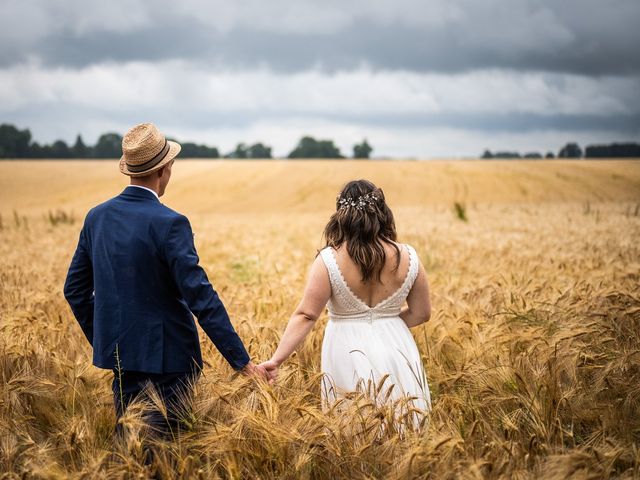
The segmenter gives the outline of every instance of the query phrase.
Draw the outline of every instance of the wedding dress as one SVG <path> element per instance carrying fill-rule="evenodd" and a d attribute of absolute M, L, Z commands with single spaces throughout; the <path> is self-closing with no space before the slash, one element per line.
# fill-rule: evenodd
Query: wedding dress
<path fill-rule="evenodd" d="M 352 391 L 366 391 L 377 402 L 392 401 L 405 397 L 415 397 L 405 403 L 424 412 L 430 408 L 430 393 L 419 352 L 411 332 L 399 315 L 419 272 L 419 260 L 413 247 L 404 244 L 409 254 L 409 267 L 402 286 L 388 297 L 372 307 L 368 305 L 354 294 L 345 280 L 338 265 L 334 251 L 330 246 L 320 252 L 329 274 L 332 292 L 328 304 L 329 318 L 324 335 L 321 358 L 323 404 L 328 405 Z M 388 375 L 380 389 L 378 382 Z"/>

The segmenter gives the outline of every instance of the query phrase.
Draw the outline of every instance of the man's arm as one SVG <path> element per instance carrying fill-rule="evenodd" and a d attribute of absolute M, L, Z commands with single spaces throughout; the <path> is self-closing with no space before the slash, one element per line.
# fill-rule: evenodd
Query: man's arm
<path fill-rule="evenodd" d="M 64 287 L 64 295 L 70 306 L 83 332 L 90 344 L 93 344 L 94 295 L 93 268 L 88 247 L 88 241 L 86 233 L 86 222 L 80 233 L 78 244 L 69 268 Z"/>
<path fill-rule="evenodd" d="M 173 279 L 188 307 L 195 315 L 204 331 L 231 366 L 236 370 L 241 370 L 250 366 L 250 358 L 242 342 L 234 329 L 224 306 L 209 281 L 206 274 L 199 264 L 199 259 L 195 248 L 191 226 L 187 218 L 180 215 L 170 227 L 164 247 L 167 261 Z"/>

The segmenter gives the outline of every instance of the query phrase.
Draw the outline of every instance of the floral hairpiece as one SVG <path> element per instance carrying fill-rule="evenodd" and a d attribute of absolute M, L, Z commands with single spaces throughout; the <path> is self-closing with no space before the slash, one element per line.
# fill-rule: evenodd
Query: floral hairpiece
<path fill-rule="evenodd" d="M 345 209 L 350 207 L 354 207 L 359 210 L 363 210 L 367 205 L 374 205 L 379 197 L 378 197 L 372 193 L 368 193 L 357 197 L 355 200 L 351 197 L 338 197 L 339 209 Z"/>

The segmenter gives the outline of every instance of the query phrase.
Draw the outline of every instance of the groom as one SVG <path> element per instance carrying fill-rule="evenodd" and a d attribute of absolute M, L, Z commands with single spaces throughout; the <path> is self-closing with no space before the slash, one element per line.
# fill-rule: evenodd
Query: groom
<path fill-rule="evenodd" d="M 93 365 L 114 371 L 113 390 L 117 417 L 121 416 L 132 401 L 151 383 L 167 405 L 167 418 L 158 410 L 148 414 L 146 421 L 158 434 L 165 435 L 179 426 L 180 402 L 191 395 L 191 389 L 203 366 L 197 330 L 192 314 L 232 368 L 245 374 L 270 379 L 276 373 L 253 363 L 231 323 L 225 308 L 200 265 L 188 218 L 159 203 L 171 176 L 172 165 L 181 148 L 179 144 L 166 139 L 152 123 L 133 126 L 122 140 L 123 154 L 119 164 L 120 172 L 131 177 L 131 184 L 119 195 L 91 209 L 86 217 L 64 286 L 64 294 L 83 332 L 93 348 Z"/>

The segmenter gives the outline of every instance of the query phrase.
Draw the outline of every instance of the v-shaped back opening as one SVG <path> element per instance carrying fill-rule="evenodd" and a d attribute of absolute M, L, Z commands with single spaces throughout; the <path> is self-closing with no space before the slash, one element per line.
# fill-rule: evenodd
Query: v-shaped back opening
<path fill-rule="evenodd" d="M 355 293 L 347 282 L 338 263 L 336 253 L 333 247 L 329 247 L 329 252 L 335 265 L 337 273 L 343 285 L 349 294 L 360 304 L 370 310 L 374 310 L 380 307 L 395 297 L 406 285 L 409 280 L 413 261 L 412 255 L 410 250 L 406 244 L 398 244 L 401 246 L 407 251 L 408 257 L 408 264 L 407 271 L 400 286 L 388 296 L 372 306 L 367 303 L 357 295 Z"/>

